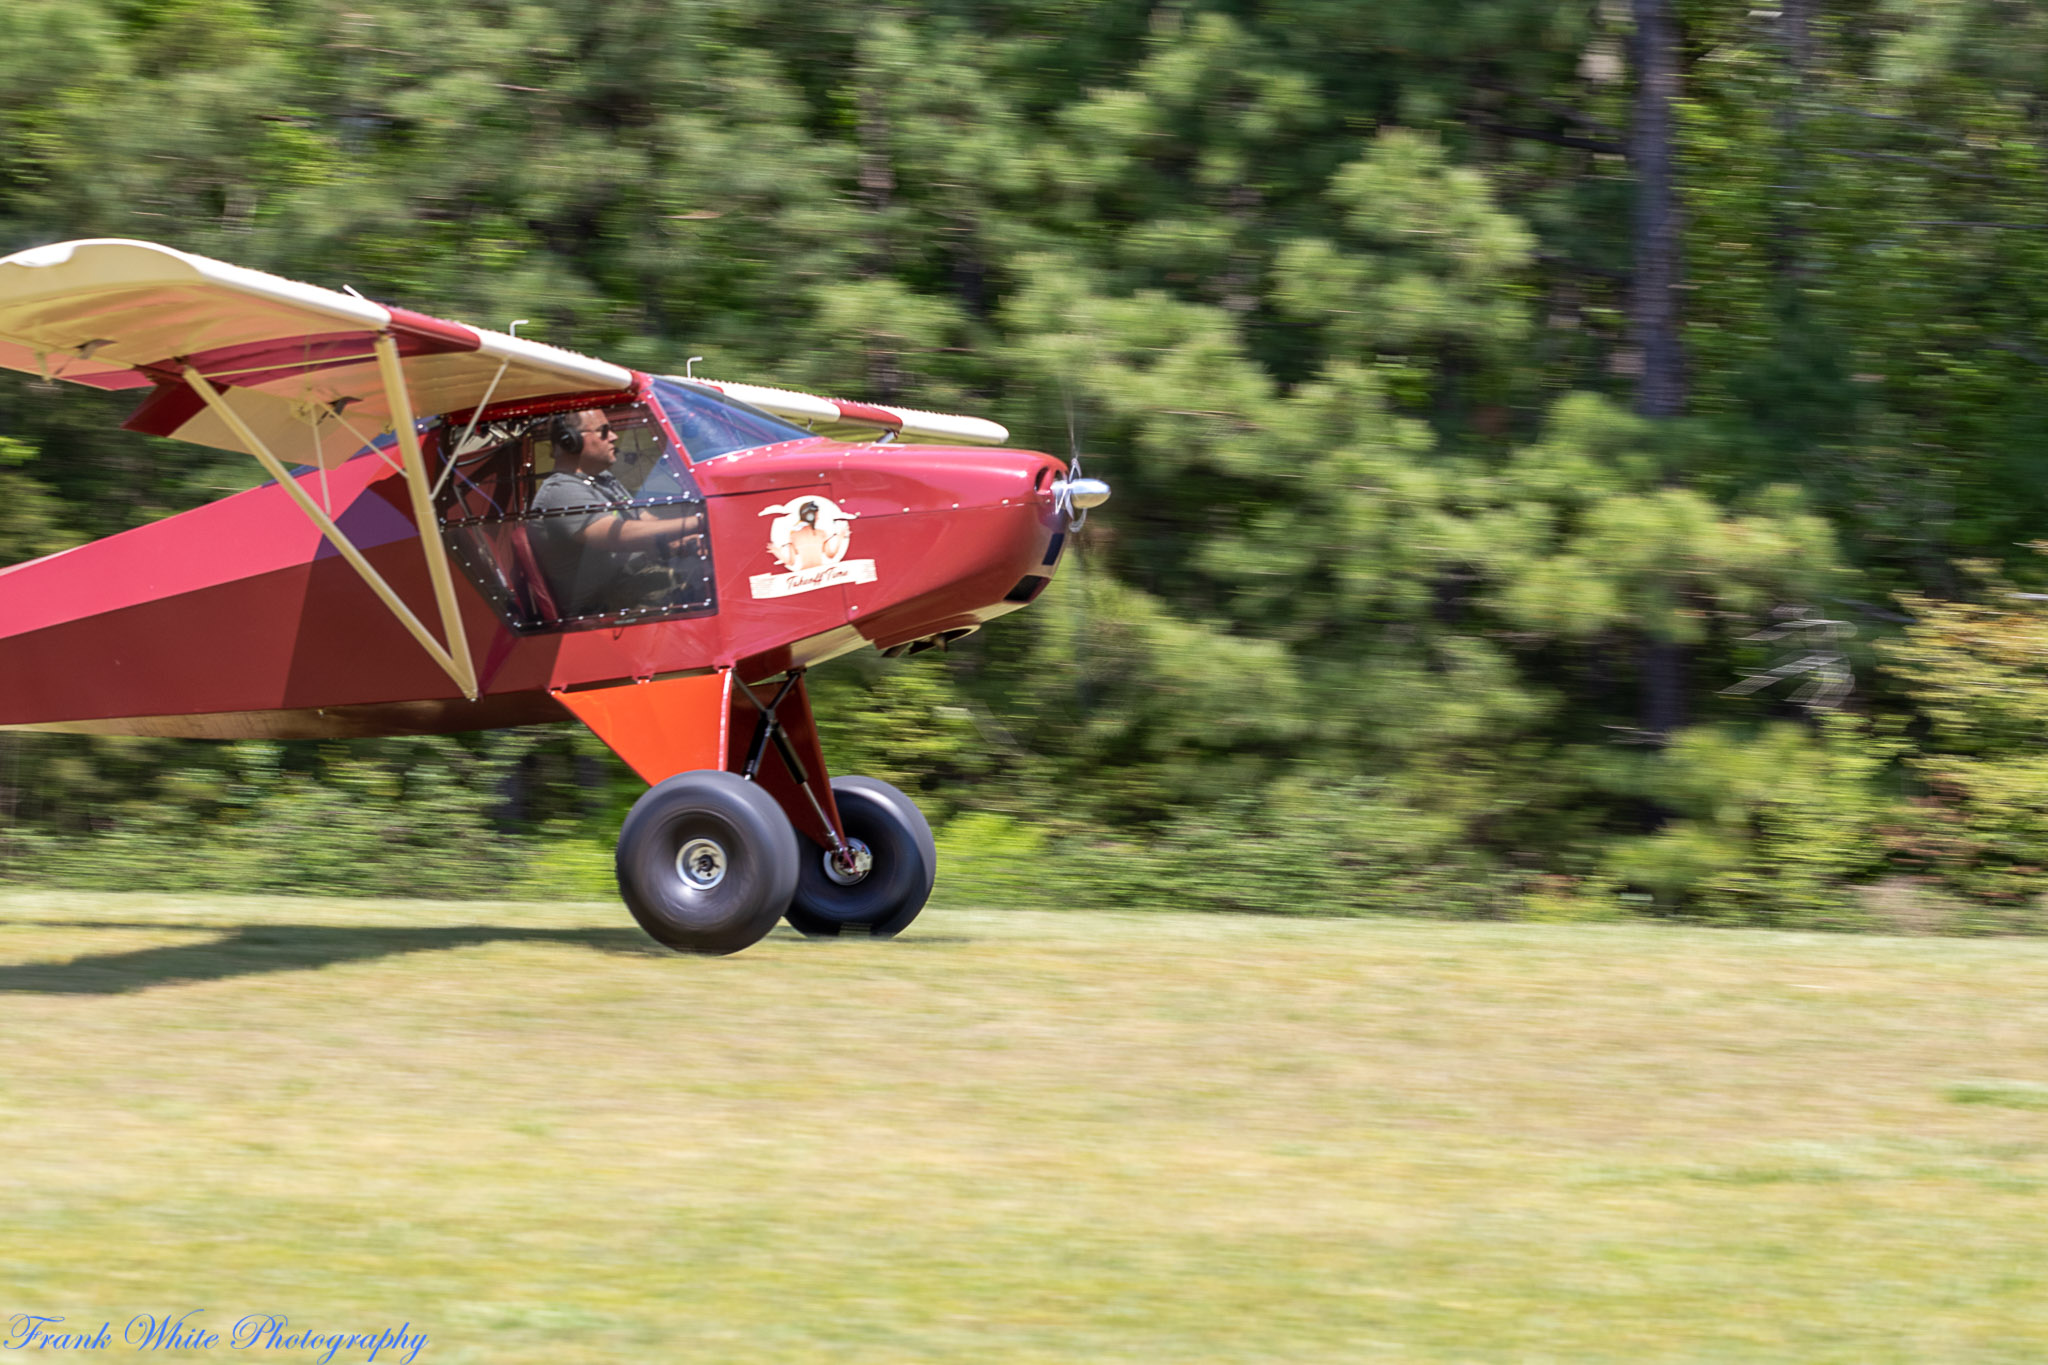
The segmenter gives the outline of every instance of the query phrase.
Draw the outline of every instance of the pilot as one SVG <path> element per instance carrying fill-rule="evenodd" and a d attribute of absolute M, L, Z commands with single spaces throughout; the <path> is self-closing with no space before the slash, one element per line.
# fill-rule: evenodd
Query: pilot
<path fill-rule="evenodd" d="M 558 467 L 541 484 L 533 501 L 535 545 L 541 568 L 565 615 L 574 616 L 662 604 L 675 588 L 674 574 L 659 567 L 658 560 L 673 557 L 684 541 L 702 530 L 701 516 L 658 517 L 632 504 L 632 493 L 611 471 L 618 458 L 618 436 L 601 408 L 542 418 L 536 430 L 553 445 Z"/>

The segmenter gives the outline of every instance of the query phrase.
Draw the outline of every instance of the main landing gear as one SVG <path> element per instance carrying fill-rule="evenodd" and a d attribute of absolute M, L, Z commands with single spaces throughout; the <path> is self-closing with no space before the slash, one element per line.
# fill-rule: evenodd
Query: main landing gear
<path fill-rule="evenodd" d="M 681 774 L 657 784 L 636 802 L 621 829 L 616 864 L 622 895 L 634 917 L 652 938 L 678 951 L 725 955 L 749 946 L 765 935 L 782 915 L 797 887 L 800 839 L 774 799 L 733 772 L 705 770 Z"/>
<path fill-rule="evenodd" d="M 790 924 L 809 937 L 830 937 L 852 932 L 885 939 L 896 935 L 917 917 L 932 890 L 936 868 L 936 845 L 926 819 L 904 793 L 879 779 L 853 776 L 833 780 L 832 789 L 854 857 L 850 868 L 830 850 L 808 850 L 800 865 L 794 897 L 786 913 Z"/>
<path fill-rule="evenodd" d="M 782 916 L 807 937 L 896 936 L 917 917 L 934 887 L 937 851 L 929 825 L 908 796 L 884 781 L 862 777 L 834 778 L 822 801 L 811 772 L 823 767 L 800 673 L 793 673 L 768 702 L 734 676 L 734 719 L 741 717 L 740 697 L 755 719 L 752 740 L 740 771 L 696 770 L 659 781 L 634 805 L 622 828 L 615 861 L 623 897 L 636 920 L 656 940 L 677 951 L 729 955 L 759 941 Z"/>

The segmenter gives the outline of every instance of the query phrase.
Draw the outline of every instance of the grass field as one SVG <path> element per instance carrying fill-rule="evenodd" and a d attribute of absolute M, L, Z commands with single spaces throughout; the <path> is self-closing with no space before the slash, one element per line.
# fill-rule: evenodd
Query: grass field
<path fill-rule="evenodd" d="M 323 1332 L 425 1331 L 421 1361 L 2031 1361 L 2048 1356 L 2048 943 L 1711 932 L 1650 926 L 1497 925 L 933 910 L 897 943 L 770 940 L 735 958 L 697 961 L 653 950 L 617 907 L 14 894 L 0 895 L 0 1313 L 64 1314 L 75 1325 L 197 1309 L 216 1331 L 249 1312 Z M 318 1358 L 221 1348 L 170 1359 Z"/>

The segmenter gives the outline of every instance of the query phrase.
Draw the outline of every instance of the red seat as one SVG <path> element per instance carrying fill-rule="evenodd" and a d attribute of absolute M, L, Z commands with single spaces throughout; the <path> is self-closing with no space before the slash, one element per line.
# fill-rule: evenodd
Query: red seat
<path fill-rule="evenodd" d="M 530 543 L 527 525 L 521 520 L 507 523 L 515 569 L 525 601 L 521 602 L 522 614 L 548 625 L 557 624 L 561 618 L 545 579 L 541 573 Z"/>

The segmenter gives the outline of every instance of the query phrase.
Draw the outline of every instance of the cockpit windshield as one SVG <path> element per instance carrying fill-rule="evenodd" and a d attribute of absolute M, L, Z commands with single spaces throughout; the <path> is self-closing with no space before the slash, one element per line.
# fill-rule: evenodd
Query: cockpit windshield
<path fill-rule="evenodd" d="M 653 391 L 693 463 L 747 449 L 810 436 L 805 429 L 697 383 L 672 378 L 655 378 Z"/>

